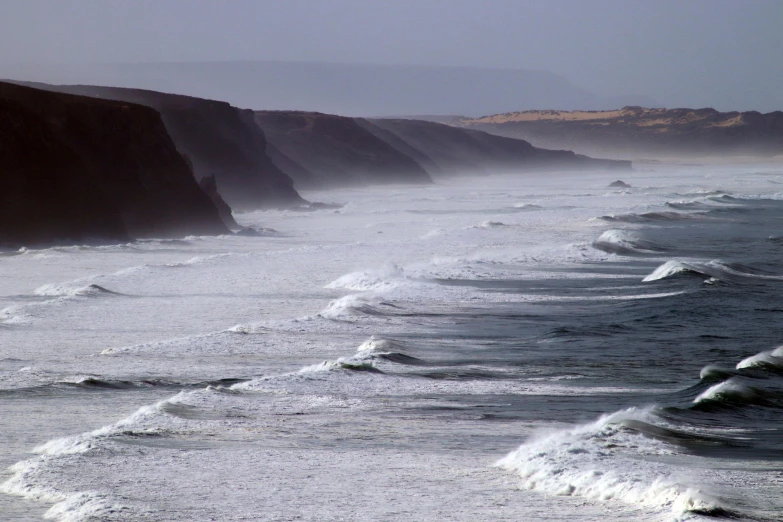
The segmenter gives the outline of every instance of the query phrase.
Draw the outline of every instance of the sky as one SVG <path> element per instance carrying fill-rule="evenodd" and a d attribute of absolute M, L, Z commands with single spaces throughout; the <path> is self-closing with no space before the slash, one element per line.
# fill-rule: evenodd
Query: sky
<path fill-rule="evenodd" d="M 606 95 L 647 95 L 668 105 L 699 105 L 700 95 L 723 108 L 783 109 L 783 0 L 220 0 L 1 0 L 0 5 L 0 63 L 47 63 L 265 60 L 434 65 L 543 70 L 561 74 L 579 86 Z"/>

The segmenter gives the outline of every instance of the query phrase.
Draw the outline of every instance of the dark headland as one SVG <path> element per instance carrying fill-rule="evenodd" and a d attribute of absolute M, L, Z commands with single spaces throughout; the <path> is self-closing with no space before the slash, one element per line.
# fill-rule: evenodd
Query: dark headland
<path fill-rule="evenodd" d="M 218 191 L 233 210 L 253 210 L 261 208 L 297 206 L 305 203 L 294 188 L 291 178 L 273 163 L 267 154 L 267 143 L 264 134 L 255 123 L 253 111 L 240 109 L 225 102 L 146 90 L 84 85 L 50 85 L 37 83 L 28 85 L 49 90 L 105 99 L 116 100 L 146 105 L 159 112 L 168 131 L 180 152 L 186 155 L 192 163 L 197 181 L 214 174 Z"/>
<path fill-rule="evenodd" d="M 168 237 L 195 234 L 204 235 L 229 233 L 210 198 L 199 188 L 188 165 L 169 136 L 158 112 L 146 106 L 50 92 L 7 83 L 0 84 L 0 244 L 15 245 L 54 242 L 81 242 L 97 239 L 116 242 L 141 237 Z"/>
<path fill-rule="evenodd" d="M 545 170 L 601 169 L 630 170 L 630 161 L 597 160 L 565 150 L 543 150 L 525 141 L 432 122 L 401 119 L 367 119 L 298 111 L 253 111 L 234 107 L 224 102 L 144 90 L 80 85 L 61 85 L 1 83 L 0 96 L 0 167 L 4 187 L 0 199 L 0 244 L 24 244 L 94 240 L 114 241 L 146 237 L 221 234 L 240 227 L 234 220 L 231 211 L 307 206 L 297 190 L 403 183 L 425 184 L 454 175 L 504 172 L 514 176 Z"/>
<path fill-rule="evenodd" d="M 499 114 L 477 118 L 454 118 L 448 122 L 461 128 L 476 129 L 507 137 L 526 140 L 537 146 L 549 148 L 565 148 L 583 153 L 631 158 L 645 156 L 680 157 L 773 156 L 783 154 L 783 112 L 777 111 L 764 114 L 757 112 L 720 112 L 714 109 L 654 109 L 638 107 L 626 107 L 620 110 L 602 111 L 527 111 Z"/>

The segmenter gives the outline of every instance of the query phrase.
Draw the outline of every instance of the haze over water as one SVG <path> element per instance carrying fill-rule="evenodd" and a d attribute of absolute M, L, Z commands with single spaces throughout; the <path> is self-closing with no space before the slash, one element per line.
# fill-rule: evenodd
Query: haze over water
<path fill-rule="evenodd" d="M 781 511 L 781 354 L 774 350 L 783 337 L 776 302 L 783 271 L 779 262 L 782 170 L 778 167 L 655 167 L 623 175 L 632 188 L 607 188 L 613 177 L 603 172 L 552 175 L 542 179 L 507 175 L 413 187 L 355 189 L 305 194 L 310 199 L 345 205 L 338 210 L 258 212 L 236 216 L 243 224 L 266 227 L 265 237 L 195 237 L 100 247 L 80 246 L 3 252 L 2 262 L 2 465 L 16 464 L 5 474 L 1 504 L 6 520 L 36 520 L 44 511 L 57 520 L 279 520 L 283 519 L 530 520 L 653 520 L 729 518 L 775 521 Z"/>

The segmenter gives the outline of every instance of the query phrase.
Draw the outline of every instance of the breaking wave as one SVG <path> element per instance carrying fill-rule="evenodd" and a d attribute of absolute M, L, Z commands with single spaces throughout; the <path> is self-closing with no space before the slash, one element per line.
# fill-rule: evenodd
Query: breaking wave
<path fill-rule="evenodd" d="M 669 222 L 674 221 L 692 220 L 696 219 L 703 220 L 707 220 L 711 219 L 706 213 L 702 212 L 689 213 L 685 213 L 666 211 L 661 212 L 651 212 L 638 214 L 634 213 L 615 215 L 604 215 L 594 219 L 612 222 L 631 223 Z"/>
<path fill-rule="evenodd" d="M 752 368 L 761 368 L 779 370 L 783 370 L 783 345 L 773 350 L 765 351 L 745 359 L 738 363 L 736 367 L 737 369 Z"/>
<path fill-rule="evenodd" d="M 771 274 L 748 266 L 736 263 L 729 264 L 714 260 L 707 262 L 669 260 L 657 268 L 650 274 L 644 278 L 642 282 L 650 282 L 685 275 L 694 275 L 709 278 L 714 281 L 736 281 L 746 279 L 783 280 L 783 276 Z"/>
<path fill-rule="evenodd" d="M 34 291 L 35 295 L 57 297 L 96 297 L 116 295 L 124 295 L 101 286 L 96 284 L 91 284 L 80 287 L 75 287 L 65 284 L 48 284 L 40 287 Z"/>
<path fill-rule="evenodd" d="M 521 477 L 524 488 L 556 495 L 576 496 L 597 500 L 614 500 L 659 511 L 668 511 L 679 517 L 691 514 L 721 514 L 727 511 L 719 499 L 677 473 L 673 468 L 653 458 L 673 454 L 672 449 L 666 444 L 651 438 L 640 437 L 631 427 L 636 422 L 651 423 L 650 410 L 633 408 L 602 417 L 592 423 L 534 438 L 496 463 L 497 467 L 515 472 Z"/>
<path fill-rule="evenodd" d="M 608 253 L 623 254 L 654 254 L 659 253 L 664 249 L 650 241 L 643 239 L 636 234 L 632 232 L 621 230 L 608 230 L 603 233 L 593 243 L 594 248 Z"/>
<path fill-rule="evenodd" d="M 398 306 L 383 300 L 369 296 L 356 294 L 352 294 L 331 301 L 317 316 L 327 319 L 343 321 L 351 321 L 363 316 L 380 316 L 395 315 L 395 311 L 399 310 Z"/>

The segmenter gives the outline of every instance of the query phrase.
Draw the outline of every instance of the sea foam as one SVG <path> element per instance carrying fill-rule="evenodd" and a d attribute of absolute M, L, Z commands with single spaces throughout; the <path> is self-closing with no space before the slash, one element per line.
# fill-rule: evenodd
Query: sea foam
<path fill-rule="evenodd" d="M 592 423 L 535 437 L 496 463 L 497 467 L 516 472 L 522 479 L 521 487 L 556 495 L 578 496 L 593 500 L 613 500 L 650 509 L 656 512 L 669 512 L 680 520 L 694 513 L 709 513 L 722 509 L 720 501 L 698 485 L 690 482 L 687 472 L 655 459 L 672 453 L 671 447 L 662 442 L 644 437 L 623 427 L 623 421 L 635 420 L 650 421 L 650 411 L 633 408 L 605 416 Z"/>

